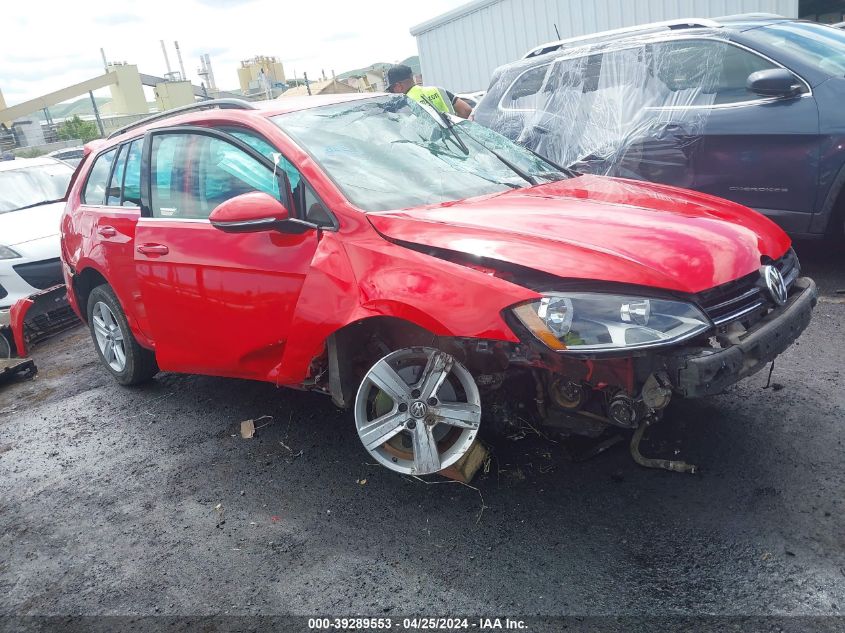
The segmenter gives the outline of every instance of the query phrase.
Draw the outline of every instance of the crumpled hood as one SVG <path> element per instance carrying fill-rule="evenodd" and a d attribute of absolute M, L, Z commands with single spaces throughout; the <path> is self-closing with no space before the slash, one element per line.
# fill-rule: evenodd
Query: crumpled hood
<path fill-rule="evenodd" d="M 746 207 L 704 194 L 656 184 L 585 175 L 551 184 L 419 209 L 371 214 L 367 216 L 373 227 L 388 238 L 509 262 L 565 278 L 611 281 L 692 293 L 712 288 L 756 271 L 764 255 L 776 260 L 789 249 L 790 239 L 776 224 Z"/>
<path fill-rule="evenodd" d="M 0 245 L 13 246 L 51 236 L 58 235 L 60 231 L 60 219 L 66 203 L 62 201 L 21 210 L 0 213 Z"/>

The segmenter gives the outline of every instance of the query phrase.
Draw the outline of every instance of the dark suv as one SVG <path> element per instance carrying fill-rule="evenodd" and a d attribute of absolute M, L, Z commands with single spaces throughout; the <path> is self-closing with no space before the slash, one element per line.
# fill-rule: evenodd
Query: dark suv
<path fill-rule="evenodd" d="M 720 196 L 753 208 L 775 220 L 794 236 L 842 235 L 845 216 L 845 32 L 828 26 L 769 15 L 756 14 L 705 20 L 682 20 L 642 26 L 547 44 L 529 52 L 524 58 L 495 71 L 488 93 L 476 109 L 474 119 L 560 164 L 574 166 L 582 171 L 647 180 L 681 186 Z"/>

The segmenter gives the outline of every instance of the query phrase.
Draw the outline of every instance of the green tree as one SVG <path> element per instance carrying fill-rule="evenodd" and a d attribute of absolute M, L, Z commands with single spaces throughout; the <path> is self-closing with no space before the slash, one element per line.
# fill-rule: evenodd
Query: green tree
<path fill-rule="evenodd" d="M 98 129 L 95 123 L 82 120 L 77 114 L 73 117 L 60 125 L 57 131 L 58 137 L 62 140 L 80 139 L 84 144 L 94 139 L 101 138 Z"/>

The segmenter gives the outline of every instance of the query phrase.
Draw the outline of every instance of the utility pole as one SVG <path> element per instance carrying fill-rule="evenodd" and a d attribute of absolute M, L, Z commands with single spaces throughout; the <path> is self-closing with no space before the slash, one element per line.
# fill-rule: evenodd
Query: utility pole
<path fill-rule="evenodd" d="M 89 91 L 89 94 L 91 101 L 94 113 L 100 133 L 101 137 L 105 137 L 105 133 L 103 124 L 100 115 L 96 101 L 92 91 Z"/>
<path fill-rule="evenodd" d="M 307 72 L 304 72 L 303 75 L 308 95 L 312 97 L 312 94 L 307 74 Z"/>

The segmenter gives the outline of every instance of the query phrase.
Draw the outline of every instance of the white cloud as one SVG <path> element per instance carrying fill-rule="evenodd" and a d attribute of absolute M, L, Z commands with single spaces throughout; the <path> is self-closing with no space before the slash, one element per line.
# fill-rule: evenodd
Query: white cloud
<path fill-rule="evenodd" d="M 110 61 L 124 61 L 137 64 L 142 73 L 161 76 L 166 70 L 159 40 L 165 39 L 172 69 L 179 70 L 172 41 L 179 41 L 188 77 L 198 85 L 199 53 L 209 52 L 219 88 L 236 89 L 239 61 L 258 55 L 277 56 L 284 64 L 287 75 L 307 73 L 311 77 L 349 70 L 379 61 L 392 62 L 417 54 L 415 40 L 409 33 L 410 27 L 463 4 L 466 0 L 427 0 L 423 2 L 369 0 L 316 0 L 312 2 L 281 2 L 274 0 L 125 0 L 119 3 L 89 0 L 49 0 L 36 5 L 17 1 L 4 3 L 2 43 L 0 47 L 0 87 L 9 106 L 103 73 L 99 48 L 103 46 Z"/>

